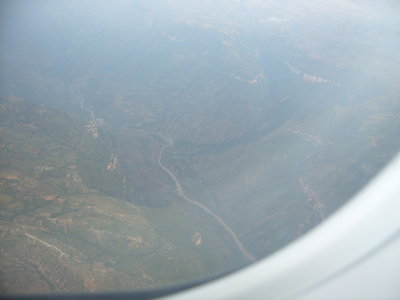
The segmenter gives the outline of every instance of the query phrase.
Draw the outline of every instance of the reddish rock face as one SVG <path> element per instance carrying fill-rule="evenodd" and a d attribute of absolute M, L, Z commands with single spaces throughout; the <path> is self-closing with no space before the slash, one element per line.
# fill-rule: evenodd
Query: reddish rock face
<path fill-rule="evenodd" d="M 308 0 L 276 1 L 187 0 L 183 1 L 74 1 L 3 1 L 0 6 L 2 13 L 0 36 L 0 240 L 0 290 L 9 293 L 100 291 L 153 288 L 206 278 L 243 266 L 277 251 L 323 221 L 365 185 L 400 149 L 399 62 L 399 19 L 386 1 L 312 1 Z"/>

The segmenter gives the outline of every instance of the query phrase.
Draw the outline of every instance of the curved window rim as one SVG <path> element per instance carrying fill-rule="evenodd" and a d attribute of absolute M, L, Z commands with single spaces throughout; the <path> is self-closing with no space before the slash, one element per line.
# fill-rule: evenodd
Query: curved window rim
<path fill-rule="evenodd" d="M 342 207 L 332 214 L 329 218 L 301 237 L 274 253 L 248 266 L 216 276 L 207 279 L 169 287 L 139 291 L 130 291 L 95 293 L 34 295 L 9 296 L 13 299 L 138 299 L 192 300 L 209 299 L 211 295 L 213 299 L 245 299 L 250 295 L 259 295 L 260 299 L 286 299 L 297 295 L 321 284 L 360 262 L 400 235 L 400 219 L 397 214 L 400 209 L 400 202 L 397 197 L 400 193 L 400 185 L 396 179 L 400 178 L 400 152 L 379 173 Z"/>

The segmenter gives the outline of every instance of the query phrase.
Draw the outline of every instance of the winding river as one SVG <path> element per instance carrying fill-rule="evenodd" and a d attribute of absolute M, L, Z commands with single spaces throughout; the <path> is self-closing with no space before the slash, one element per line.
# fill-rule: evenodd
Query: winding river
<path fill-rule="evenodd" d="M 173 180 L 175 184 L 176 188 L 177 194 L 188 203 L 200 209 L 209 215 L 222 226 L 225 231 L 229 234 L 237 248 L 246 259 L 250 261 L 255 261 L 256 259 L 252 254 L 248 252 L 240 240 L 237 235 L 229 225 L 225 223 L 223 219 L 205 205 L 198 202 L 189 198 L 186 194 L 180 182 L 174 173 L 167 167 L 163 164 L 162 159 L 163 154 L 165 150 L 173 146 L 174 144 L 173 140 L 169 137 L 159 133 L 151 132 L 145 133 L 144 131 L 143 135 L 156 135 L 162 138 L 166 143 L 161 148 L 158 157 L 158 163 L 159 167 L 167 173 Z M 85 99 L 81 96 L 76 93 L 74 89 L 74 84 L 71 84 L 71 92 L 80 102 L 80 109 L 89 112 L 92 122 L 98 127 L 98 123 L 95 117 L 94 111 L 85 105 Z"/>
<path fill-rule="evenodd" d="M 253 261 L 256 259 L 253 255 L 248 252 L 236 234 L 229 225 L 224 222 L 223 219 L 203 204 L 189 198 L 184 191 L 181 184 L 175 174 L 162 163 L 162 156 L 165 150 L 173 146 L 174 144 L 172 139 L 166 136 L 157 133 L 157 135 L 161 137 L 168 142 L 160 149 L 158 160 L 158 164 L 173 180 L 175 184 L 178 195 L 182 198 L 187 202 L 197 207 L 205 212 L 214 218 L 224 229 L 231 237 L 233 241 L 239 250 L 246 259 Z"/>

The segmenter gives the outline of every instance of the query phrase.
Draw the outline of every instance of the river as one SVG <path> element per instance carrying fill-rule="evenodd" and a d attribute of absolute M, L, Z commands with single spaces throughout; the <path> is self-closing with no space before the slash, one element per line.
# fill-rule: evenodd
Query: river
<path fill-rule="evenodd" d="M 189 198 L 186 194 L 180 182 L 174 173 L 167 167 L 163 164 L 162 159 L 163 154 L 165 150 L 173 146 L 174 144 L 173 140 L 169 137 L 160 133 L 150 132 L 143 132 L 142 135 L 156 135 L 162 138 L 166 143 L 160 149 L 158 157 L 158 164 L 160 168 L 170 176 L 173 180 L 175 184 L 177 193 L 183 200 L 192 205 L 203 211 L 212 217 L 216 222 L 222 226 L 225 231 L 229 234 L 237 248 L 246 259 L 250 261 L 255 261 L 256 259 L 252 254 L 248 252 L 232 228 L 219 216 L 205 205 Z M 94 111 L 85 105 L 85 99 L 81 96 L 76 93 L 74 89 L 74 84 L 71 84 L 71 92 L 80 102 L 80 109 L 89 112 L 92 121 L 97 127 L 98 125 Z"/>

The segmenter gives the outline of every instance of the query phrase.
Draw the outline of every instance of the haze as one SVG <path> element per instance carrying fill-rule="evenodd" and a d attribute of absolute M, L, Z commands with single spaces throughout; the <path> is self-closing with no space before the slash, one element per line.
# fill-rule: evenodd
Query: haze
<path fill-rule="evenodd" d="M 166 1 L 6 1 L 0 2 L 0 214 L 0 290 L 1 294 L 90 292 L 157 288 L 203 279 L 235 270 L 275 252 L 325 220 L 366 184 L 400 150 L 400 42 L 399 5 L 389 1 L 312 1 L 308 0 L 280 1 L 245 0 L 241 1 Z"/>

